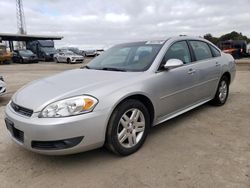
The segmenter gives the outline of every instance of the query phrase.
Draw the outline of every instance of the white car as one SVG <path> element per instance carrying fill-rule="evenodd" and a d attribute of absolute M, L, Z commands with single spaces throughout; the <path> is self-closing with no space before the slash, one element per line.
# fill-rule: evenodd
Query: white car
<path fill-rule="evenodd" d="M 250 57 L 250 43 L 248 44 L 247 45 L 247 52 Z"/>
<path fill-rule="evenodd" d="M 6 91 L 6 82 L 5 84 L 4 80 L 2 76 L 0 76 L 0 96 L 4 94 Z"/>
<path fill-rule="evenodd" d="M 97 55 L 97 51 L 95 50 L 85 50 L 84 53 L 85 51 L 85 56 L 90 57 L 95 57 Z"/>
<path fill-rule="evenodd" d="M 59 63 L 61 62 L 65 62 L 69 64 L 74 63 L 82 63 L 84 61 L 84 57 L 80 55 L 78 55 L 70 51 L 66 51 L 68 52 L 60 52 L 54 55 L 54 58 L 55 62 Z"/>

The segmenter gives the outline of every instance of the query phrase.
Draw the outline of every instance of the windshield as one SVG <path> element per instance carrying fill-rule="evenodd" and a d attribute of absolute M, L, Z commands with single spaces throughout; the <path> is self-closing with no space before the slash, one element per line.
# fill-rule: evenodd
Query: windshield
<path fill-rule="evenodd" d="M 156 42 L 145 42 L 131 43 L 118 45 L 111 48 L 96 58 L 91 61 L 88 65 L 89 70 L 90 69 L 110 70 L 137 71 L 144 71 L 148 69 L 151 65 L 155 58 L 158 53 L 163 45 L 164 41 L 160 41 Z"/>
<path fill-rule="evenodd" d="M 56 53 L 56 50 L 52 47 L 43 47 L 41 48 L 43 52 L 51 53 L 49 52 L 53 53 Z"/>
<path fill-rule="evenodd" d="M 77 54 L 80 53 L 80 50 L 76 48 L 71 48 L 68 50 L 72 51 L 72 52 Z"/>
<path fill-rule="evenodd" d="M 20 50 L 19 53 L 21 56 L 27 56 L 34 55 L 32 51 L 28 50 Z"/>
<path fill-rule="evenodd" d="M 70 51 L 66 52 L 63 53 L 66 55 L 76 55 L 76 54 Z"/>

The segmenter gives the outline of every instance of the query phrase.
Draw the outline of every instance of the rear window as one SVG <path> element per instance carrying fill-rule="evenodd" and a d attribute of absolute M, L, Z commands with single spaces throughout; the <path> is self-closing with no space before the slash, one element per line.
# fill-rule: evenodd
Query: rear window
<path fill-rule="evenodd" d="M 208 59 L 213 57 L 210 49 L 207 43 L 200 41 L 190 41 L 190 44 L 193 50 L 197 61 L 202 60 Z"/>
<path fill-rule="evenodd" d="M 222 55 L 221 54 L 219 50 L 214 47 L 215 46 L 210 45 L 212 52 L 214 57 L 218 57 Z"/>

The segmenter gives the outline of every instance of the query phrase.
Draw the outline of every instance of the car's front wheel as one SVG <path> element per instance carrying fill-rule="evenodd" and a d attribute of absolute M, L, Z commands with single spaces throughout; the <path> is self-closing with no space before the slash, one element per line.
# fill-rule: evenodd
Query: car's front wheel
<path fill-rule="evenodd" d="M 71 64 L 71 61 L 69 57 L 67 60 L 68 65 L 69 64 Z"/>
<path fill-rule="evenodd" d="M 114 111 L 110 119 L 107 130 L 106 139 L 106 147 L 113 152 L 124 156 L 129 155 L 137 151 L 143 144 L 148 134 L 150 125 L 150 119 L 149 113 L 147 109 L 139 100 L 129 99 L 119 105 Z"/>
<path fill-rule="evenodd" d="M 56 63 L 59 63 L 58 59 L 55 57 L 54 60 Z"/>
<path fill-rule="evenodd" d="M 220 106 L 225 104 L 227 100 L 229 92 L 229 80 L 227 76 L 222 76 L 222 77 L 218 85 L 218 86 L 214 99 L 212 100 L 212 104 L 217 105 L 215 106 Z"/>

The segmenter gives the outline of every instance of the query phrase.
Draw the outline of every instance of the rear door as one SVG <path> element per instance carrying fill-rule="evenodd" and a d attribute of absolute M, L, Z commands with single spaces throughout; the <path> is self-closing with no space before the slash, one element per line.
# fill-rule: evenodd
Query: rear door
<path fill-rule="evenodd" d="M 216 48 L 209 44 L 203 41 L 195 40 L 190 40 L 189 43 L 194 56 L 195 57 L 194 68 L 196 71 L 198 78 L 198 82 L 196 86 L 197 90 L 196 96 L 199 100 L 198 101 L 206 100 L 207 99 L 212 98 L 215 92 L 219 78 L 221 69 L 220 61 L 221 55 L 220 57 L 220 52 Z"/>

